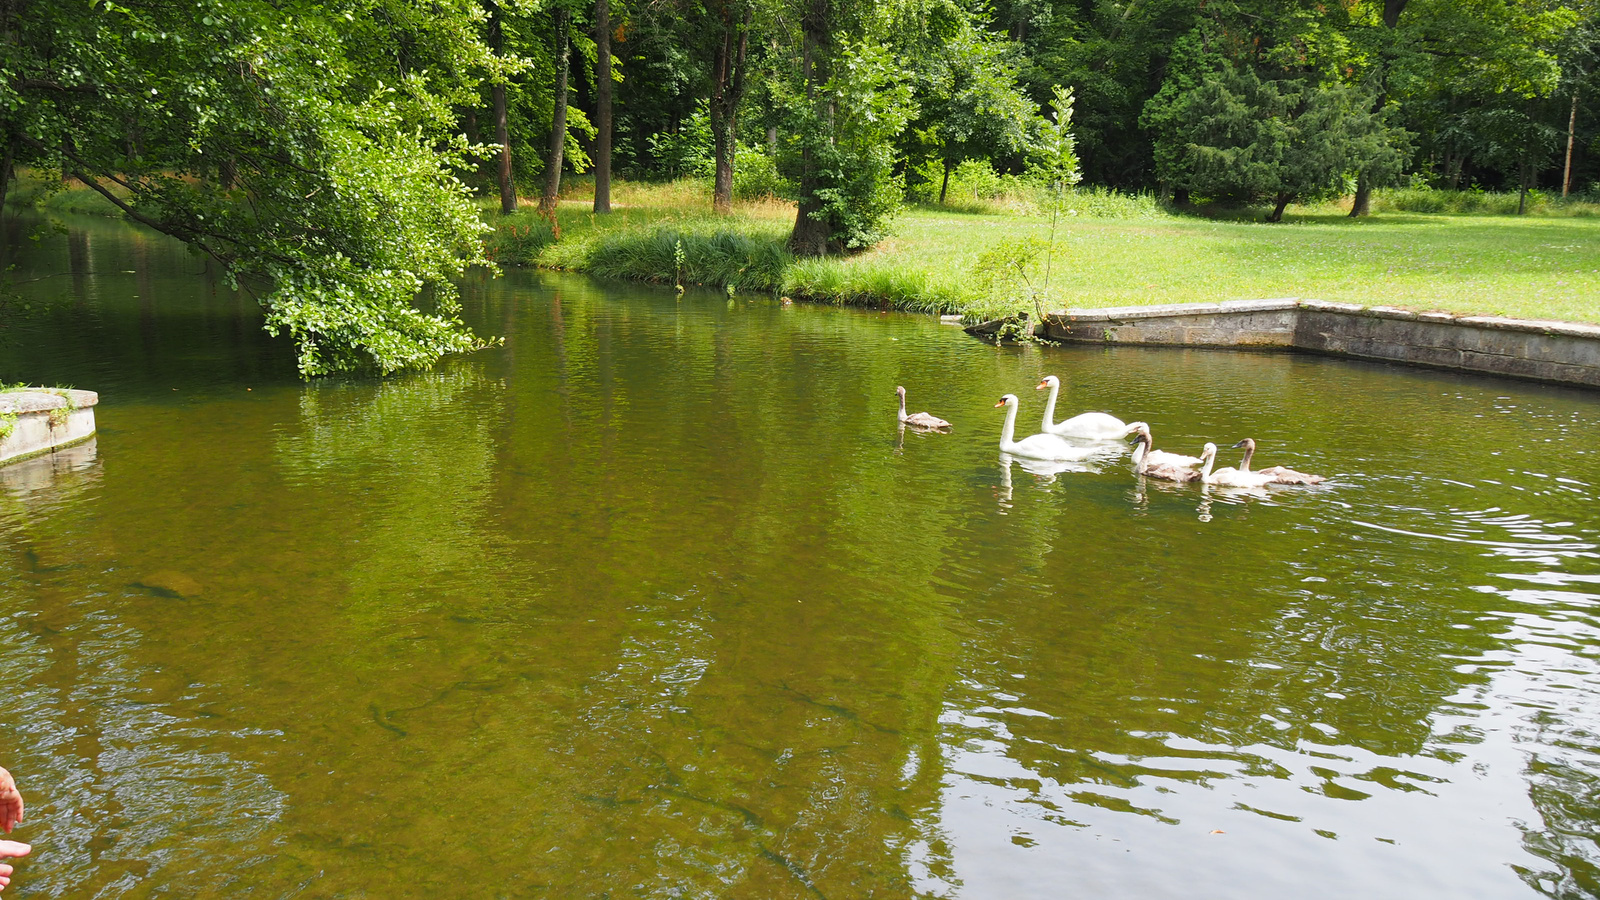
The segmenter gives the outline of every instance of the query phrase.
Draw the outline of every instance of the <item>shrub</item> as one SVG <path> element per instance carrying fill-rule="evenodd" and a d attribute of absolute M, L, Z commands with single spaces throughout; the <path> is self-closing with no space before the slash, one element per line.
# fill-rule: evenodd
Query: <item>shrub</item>
<path fill-rule="evenodd" d="M 733 177 L 733 194 L 736 199 L 747 200 L 774 199 L 793 199 L 795 195 L 794 184 L 779 174 L 775 161 L 761 147 L 741 144 L 736 148 Z"/>

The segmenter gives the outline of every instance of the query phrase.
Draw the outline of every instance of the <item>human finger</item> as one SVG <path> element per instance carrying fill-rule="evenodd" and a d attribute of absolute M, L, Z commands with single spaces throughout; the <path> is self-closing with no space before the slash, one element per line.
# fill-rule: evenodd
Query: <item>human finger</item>
<path fill-rule="evenodd" d="M 0 840 L 0 859 L 9 858 L 18 858 L 27 856 L 31 851 L 31 846 L 27 844 L 14 841 Z"/>

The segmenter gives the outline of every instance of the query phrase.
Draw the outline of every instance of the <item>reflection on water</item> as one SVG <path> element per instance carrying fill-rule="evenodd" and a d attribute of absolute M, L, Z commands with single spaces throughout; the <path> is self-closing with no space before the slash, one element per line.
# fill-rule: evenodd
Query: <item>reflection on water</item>
<path fill-rule="evenodd" d="M 1600 569 L 1591 464 L 1600 404 L 1592 394 L 1293 356 L 1093 348 L 992 348 L 922 318 L 660 292 L 524 273 L 467 286 L 469 316 L 506 345 L 394 380 L 298 383 L 288 348 L 259 331 L 259 311 L 173 245 L 102 222 L 29 241 L 11 219 L 9 260 L 41 305 L 0 334 L 0 379 L 64 382 L 101 391 L 99 442 L 48 466 L 0 469 L 0 718 L 9 726 L 0 761 L 19 775 L 31 803 L 23 836 L 38 848 L 12 889 L 22 897 L 259 896 L 1246 897 L 1586 897 L 1600 894 L 1595 773 L 1600 765 Z M 1334 476 L 1325 486 L 1241 491 L 1136 479 L 1121 445 L 1097 460 L 1063 465 L 996 456 L 995 395 L 1063 375 L 1063 407 L 1147 420 L 1175 448 L 1256 437 L 1278 464 Z M 904 433 L 895 423 L 894 385 L 939 399 L 952 434 Z"/>
<path fill-rule="evenodd" d="M 24 501 L 36 494 L 53 501 L 71 497 L 97 480 L 99 476 L 97 439 L 92 436 L 86 440 L 37 457 L 16 462 L 0 468 L 0 487 L 15 500 Z"/>

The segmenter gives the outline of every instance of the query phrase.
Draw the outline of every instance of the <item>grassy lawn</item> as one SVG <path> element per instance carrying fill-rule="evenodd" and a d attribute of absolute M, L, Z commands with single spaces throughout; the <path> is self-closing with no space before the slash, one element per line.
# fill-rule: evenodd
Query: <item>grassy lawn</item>
<path fill-rule="evenodd" d="M 1212 221 L 1174 216 L 1153 220 L 1071 220 L 1059 233 L 1052 288 L 1059 305 L 1081 307 L 1291 297 L 1537 318 L 1600 321 L 1600 219 L 1386 214 L 1358 221 L 1330 212 L 1299 215 L 1282 225 Z M 1010 234 L 1048 235 L 1048 222 L 991 216 L 954 216 L 919 210 L 906 215 L 893 242 L 846 265 L 911 264 L 949 271 L 953 276 L 970 269 L 980 249 Z"/>
<path fill-rule="evenodd" d="M 1293 297 L 1459 312 L 1600 323 L 1600 217 L 1387 213 L 1352 221 L 1335 206 L 1292 209 L 1282 225 L 1163 213 L 1144 204 L 1097 216 L 1064 216 L 1057 232 L 1050 287 L 1053 308 Z M 976 272 L 979 255 L 998 244 L 1026 237 L 1049 238 L 1048 217 L 1008 212 L 958 212 L 925 207 L 908 209 L 896 220 L 893 237 L 873 250 L 853 257 L 764 263 L 740 272 L 737 259 L 703 260 L 701 238 L 734 232 L 757 244 L 780 245 L 793 219 L 792 205 L 773 202 L 738 205 L 730 218 L 713 217 L 699 184 L 681 183 L 662 186 L 626 185 L 618 192 L 611 217 L 592 216 L 586 197 L 567 198 L 560 211 L 561 241 L 546 245 L 548 234 L 503 260 L 668 282 L 677 278 L 671 249 L 681 241 L 687 257 L 683 281 L 776 291 L 821 301 L 988 315 L 1021 308 L 1006 285 L 988 287 Z M 539 222 L 530 210 L 505 220 L 528 230 Z M 605 250 L 610 266 L 590 265 Z M 1040 264 L 1029 273 L 1037 283 Z"/>

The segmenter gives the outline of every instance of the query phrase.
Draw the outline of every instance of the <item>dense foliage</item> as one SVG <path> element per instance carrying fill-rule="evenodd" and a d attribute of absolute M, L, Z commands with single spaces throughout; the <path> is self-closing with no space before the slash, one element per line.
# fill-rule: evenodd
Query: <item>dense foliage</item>
<path fill-rule="evenodd" d="M 788 248 L 801 257 L 862 250 L 882 240 L 907 197 L 944 203 L 952 179 L 1031 180 L 1037 190 L 1069 182 L 1058 164 L 1041 164 L 1071 139 L 1072 177 L 1093 185 L 1158 192 L 1177 202 L 1268 203 L 1276 220 L 1290 201 L 1355 193 L 1354 214 L 1366 212 L 1371 189 L 1388 185 L 1493 190 L 1600 191 L 1600 127 L 1594 115 L 1600 0 L 996 0 L 443 0 L 425 5 L 391 0 L 0 0 L 0 189 L 18 165 L 83 180 L 139 221 L 191 243 L 260 295 L 269 327 L 294 336 L 305 374 L 417 366 L 482 343 L 457 320 L 454 278 L 485 259 L 476 194 L 498 194 L 503 211 L 536 194 L 554 241 L 562 172 L 598 168 L 595 212 L 610 211 L 610 169 L 634 178 L 711 177 L 718 212 L 738 196 L 772 195 L 797 203 Z M 1076 102 L 1072 136 L 1051 109 L 1069 85 Z"/>
<path fill-rule="evenodd" d="M 300 368 L 308 375 L 355 369 L 396 370 L 481 344 L 457 319 L 455 279 L 469 263 L 482 262 L 481 222 L 457 176 L 469 149 L 455 127 L 455 107 L 474 98 L 477 79 L 494 68 L 476 34 L 481 14 L 475 6 L 355 0 L 342 4 L 282 4 L 193 0 L 185 3 L 6 0 L 0 78 L 7 161 L 50 168 L 97 188 L 135 219 L 179 238 L 223 263 L 231 276 L 260 295 L 270 329 L 291 334 L 300 349 Z"/>

